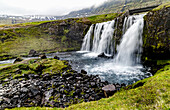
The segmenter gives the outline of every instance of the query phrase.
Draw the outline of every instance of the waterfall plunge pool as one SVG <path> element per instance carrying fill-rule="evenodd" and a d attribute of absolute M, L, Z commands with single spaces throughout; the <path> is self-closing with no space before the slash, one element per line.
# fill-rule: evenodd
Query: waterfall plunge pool
<path fill-rule="evenodd" d="M 80 72 L 83 68 L 89 75 L 99 75 L 99 76 L 103 81 L 107 81 L 110 83 L 117 83 L 121 84 L 124 83 L 127 85 L 131 84 L 139 80 L 152 76 L 152 74 L 146 71 L 148 70 L 142 67 L 144 66 L 140 65 L 130 66 L 121 65 L 114 63 L 114 59 L 101 58 L 97 57 L 97 54 L 92 52 L 83 52 L 79 51 L 77 52 L 68 52 L 52 53 L 47 55 L 47 58 L 52 58 L 55 56 L 61 57 L 60 58 L 60 60 L 68 60 L 70 64 L 71 64 L 73 69 Z M 15 59 L 10 59 L 12 60 L 0 61 L 0 64 L 13 63 Z M 30 58 L 23 58 L 26 59 L 33 59 L 34 57 L 28 57 Z M 35 57 L 36 58 L 38 58 L 39 57 Z"/>
<path fill-rule="evenodd" d="M 90 74 L 95 75 L 99 75 L 100 77 L 103 81 L 107 81 L 111 83 L 117 83 L 121 84 L 124 83 L 127 85 L 131 84 L 139 80 L 152 76 L 152 75 L 150 72 L 149 73 L 145 67 L 144 69 L 142 65 L 128 66 L 123 65 L 115 63 L 114 59 L 101 58 L 97 57 L 98 54 L 91 52 L 83 52 L 79 51 L 77 52 L 54 53 L 49 56 L 53 56 L 57 55 L 62 60 L 68 60 L 72 66 L 73 69 L 80 72 L 83 68 L 90 76 Z"/>

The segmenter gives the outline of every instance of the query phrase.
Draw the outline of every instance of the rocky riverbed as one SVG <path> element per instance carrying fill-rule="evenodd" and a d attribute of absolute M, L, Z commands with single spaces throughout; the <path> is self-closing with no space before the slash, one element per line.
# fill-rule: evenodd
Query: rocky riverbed
<path fill-rule="evenodd" d="M 79 74 L 78 72 L 73 70 L 67 61 L 61 61 L 57 59 L 49 58 L 51 59 L 33 59 L 28 61 L 23 64 L 18 63 L 8 67 L 2 68 L 0 70 L 1 74 L 0 75 L 0 108 L 2 109 L 6 108 L 23 107 L 39 106 L 52 107 L 66 107 L 72 104 L 74 104 L 78 103 L 98 100 L 107 96 L 106 95 L 102 89 L 102 87 L 108 85 L 108 81 L 102 82 L 98 75 L 88 75 L 86 71 L 82 70 Z M 111 90 L 114 92 L 120 89 L 121 85 L 117 84 L 113 86 L 115 86 L 115 90 Z"/>

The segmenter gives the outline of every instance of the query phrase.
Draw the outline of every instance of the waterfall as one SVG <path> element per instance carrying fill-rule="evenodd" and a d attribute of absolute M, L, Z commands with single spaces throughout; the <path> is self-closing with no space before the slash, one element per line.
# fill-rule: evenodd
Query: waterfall
<path fill-rule="evenodd" d="M 97 23 L 94 30 L 94 35 L 92 47 L 92 49 L 91 49 L 90 44 L 91 45 L 90 43 L 92 39 L 91 37 L 93 36 L 92 33 L 93 35 L 93 26 L 95 25 L 92 25 L 87 33 L 84 38 L 82 46 L 81 51 L 91 51 L 99 54 L 104 52 L 106 54 L 112 55 L 113 53 L 113 48 L 114 50 L 113 43 L 113 37 L 114 27 L 115 21 L 113 20 L 114 21 L 110 21 L 101 23 Z"/>
<path fill-rule="evenodd" d="M 143 18 L 144 14 L 140 15 L 135 15 L 127 17 L 125 17 L 122 30 L 123 34 L 122 39 L 120 45 L 117 46 L 117 53 L 114 58 L 114 63 L 118 64 L 129 65 L 139 64 L 140 62 L 140 55 L 142 51 L 142 42 L 143 24 L 144 26 Z M 82 46 L 81 51 L 90 51 L 99 54 L 103 53 L 103 52 L 108 55 L 112 55 L 115 53 L 114 50 L 115 47 L 113 37 L 114 30 L 115 20 L 106 22 L 101 23 L 97 23 L 94 28 L 94 25 L 91 26 L 84 39 L 83 45 Z M 91 45 L 92 35 L 93 37 L 94 35 L 93 40 L 92 48 L 90 47 Z M 94 29 L 94 34 L 93 31 L 93 27 Z"/>
<path fill-rule="evenodd" d="M 90 51 L 90 42 L 93 31 L 94 25 L 93 23 L 90 27 L 90 28 L 85 36 L 83 40 L 83 42 L 82 46 L 81 51 Z"/>
<path fill-rule="evenodd" d="M 94 31 L 94 35 L 93 44 L 92 51 L 97 53 L 99 44 L 101 37 L 102 29 L 105 27 L 102 27 L 106 24 L 104 23 L 97 23 Z"/>
<path fill-rule="evenodd" d="M 143 17 L 145 15 L 138 15 L 136 16 L 132 16 L 128 18 L 125 29 L 127 29 L 127 30 L 123 36 L 120 44 L 117 48 L 117 54 L 115 58 L 115 60 L 116 64 L 127 65 L 131 66 L 132 65 L 140 63 L 140 55 L 142 51 L 142 38 L 144 22 Z"/>
<path fill-rule="evenodd" d="M 98 51 L 93 51 L 98 53 L 99 53 L 99 54 L 104 52 L 105 54 L 112 55 L 113 53 L 113 48 L 114 50 L 113 45 L 113 40 L 112 42 L 113 37 L 114 27 L 115 21 L 114 20 L 110 22 L 106 22 L 104 26 L 104 29 L 101 35 L 101 39 L 100 39 L 98 44 L 98 48 L 94 49 Z M 95 45 L 97 44 L 92 44 Z M 95 37 L 97 37 L 96 35 Z"/>
<path fill-rule="evenodd" d="M 123 31 L 122 29 L 123 35 L 125 33 L 126 29 L 126 25 L 127 17 L 125 17 L 123 27 Z"/>

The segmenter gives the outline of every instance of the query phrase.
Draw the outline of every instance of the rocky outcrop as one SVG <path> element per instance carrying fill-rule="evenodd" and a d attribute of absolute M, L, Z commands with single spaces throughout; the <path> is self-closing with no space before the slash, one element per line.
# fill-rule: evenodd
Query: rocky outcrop
<path fill-rule="evenodd" d="M 76 19 L 71 19 L 61 20 L 45 23 L 38 26 L 39 27 L 43 30 L 45 31 L 43 32 L 49 35 L 54 36 L 55 36 L 54 38 L 57 42 L 62 44 L 62 47 L 60 48 L 72 48 L 79 49 L 81 47 L 82 41 L 91 24 L 91 22 L 87 22 L 85 21 L 79 22 L 80 19 L 76 18 L 78 19 L 74 18 Z"/>
<path fill-rule="evenodd" d="M 0 74 L 0 109 L 8 108 L 21 107 L 43 106 L 48 107 L 66 107 L 73 104 L 98 100 L 105 97 L 104 92 L 101 88 L 107 85 L 108 85 L 108 81 L 102 82 L 98 75 L 88 75 L 86 71 L 82 70 L 79 74 L 77 71 L 72 70 L 71 65 L 69 65 L 67 61 L 61 61 L 56 59 L 50 58 L 52 59 L 41 59 L 31 60 L 24 64 L 17 64 L 1 69 L 0 72 L 3 74 Z M 114 93 L 118 90 L 124 86 L 118 86 L 120 85 L 116 84 L 113 86 L 115 87 L 114 91 L 109 91 Z M 5 75 L 1 75 L 4 74 L 5 72 Z"/>
<path fill-rule="evenodd" d="M 170 54 L 170 20 L 170 7 L 165 7 L 161 9 L 156 11 L 152 11 L 148 12 L 146 16 L 144 17 L 145 21 L 143 36 L 143 60 L 151 59 L 155 60 L 156 59 L 168 59 Z"/>
<path fill-rule="evenodd" d="M 0 30 L 0 41 L 1 43 L 0 60 L 6 59 L 8 58 L 4 58 L 9 55 L 8 59 L 11 58 L 10 56 L 14 57 L 21 55 L 23 56 L 27 56 L 27 55 L 31 57 L 39 56 L 40 54 L 38 53 L 50 52 L 63 51 L 67 51 L 80 50 L 83 39 L 91 24 L 91 22 L 86 18 L 87 19 L 77 18 L 69 18 L 71 19 L 52 21 L 46 22 L 38 25 L 34 25 L 27 27 L 12 29 L 4 30 Z M 18 41 L 18 40 L 22 38 L 22 42 Z"/>

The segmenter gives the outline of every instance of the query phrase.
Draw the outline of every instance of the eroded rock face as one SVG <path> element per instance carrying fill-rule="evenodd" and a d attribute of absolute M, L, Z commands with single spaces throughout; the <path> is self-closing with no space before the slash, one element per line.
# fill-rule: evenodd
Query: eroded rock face
<path fill-rule="evenodd" d="M 170 54 L 170 40 L 169 42 L 170 36 L 170 7 L 163 7 L 165 8 L 155 11 L 151 11 L 144 17 L 145 21 L 145 23 L 143 35 L 143 59 L 147 58 L 148 59 L 168 59 Z"/>
<path fill-rule="evenodd" d="M 83 39 L 91 24 L 91 23 L 82 22 L 78 22 L 76 18 L 72 19 L 71 18 L 69 19 L 63 20 L 59 21 L 61 20 L 45 23 L 44 23 L 38 26 L 39 28 L 43 30 L 44 33 L 55 36 L 53 39 L 58 43 L 61 44 L 61 47 L 66 48 L 75 48 L 75 50 L 81 49 L 80 48 L 83 41 Z"/>

